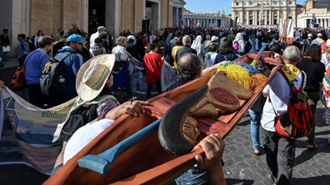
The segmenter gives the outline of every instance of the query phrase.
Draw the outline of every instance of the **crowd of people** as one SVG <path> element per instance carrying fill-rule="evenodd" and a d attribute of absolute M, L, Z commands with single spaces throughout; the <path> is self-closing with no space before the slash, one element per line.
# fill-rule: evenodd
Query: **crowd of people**
<path fill-rule="evenodd" d="M 227 29 L 169 29 L 161 30 L 161 37 L 157 37 L 152 31 L 145 33 L 141 32 L 134 35 L 128 30 L 122 33 L 115 40 L 103 25 L 87 39 L 86 33 L 76 32 L 69 29 L 61 33 L 61 39 L 56 41 L 50 36 L 45 36 L 41 29 L 33 39 L 27 38 L 23 33 L 16 36 L 19 41 L 18 54 L 19 65 L 25 65 L 29 100 L 35 106 L 46 108 L 60 104 L 78 96 L 76 105 L 83 106 L 94 100 L 98 99 L 98 115 L 93 124 L 87 124 L 76 131 L 70 140 L 66 142 L 55 164 L 56 170 L 78 152 L 122 114 L 137 116 L 144 113 L 143 105 L 148 102 L 136 99 L 133 95 L 130 78 L 123 78 L 124 73 L 128 68 L 133 59 L 141 61 L 145 70 L 147 86 L 147 99 L 151 98 L 151 89 L 155 83 L 158 93 L 162 93 L 161 82 L 161 69 L 165 62 L 173 67 L 177 75 L 177 80 L 169 90 L 195 79 L 218 67 L 219 63 L 233 60 L 245 54 L 257 52 L 261 47 L 263 42 L 268 44 L 265 50 L 273 51 L 275 56 L 283 58 L 283 65 L 295 71 L 290 81 L 298 89 L 302 86 L 309 99 L 314 116 L 317 103 L 320 98 L 321 83 L 330 63 L 330 35 L 328 30 L 296 29 L 294 36 L 293 43 L 289 44 L 281 41 L 278 31 L 274 29 L 231 28 Z M 288 101 L 290 97 L 290 86 L 282 75 L 277 72 L 250 109 L 252 147 L 256 155 L 266 153 L 266 162 L 269 169 L 269 178 L 276 184 L 290 184 L 295 156 L 295 140 L 279 136 L 275 131 L 274 122 L 274 116 L 286 113 Z M 184 184 L 188 182 L 192 184 L 225 184 L 221 163 L 224 144 L 219 135 L 211 135 L 202 140 L 200 144 L 206 152 L 206 156 L 196 156 L 197 164 L 175 180 L 175 184 Z M 51 97 L 42 94 L 39 80 L 46 63 L 50 60 L 50 56 L 63 59 L 65 75 L 68 82 L 68 88 L 62 95 Z M 314 150 L 318 147 L 315 141 L 315 127 L 308 137 L 307 149 Z M 127 91 L 127 102 L 120 105 L 116 98 L 119 87 Z M 9 31 L 5 29 L 2 33 L 0 46 L 11 44 L 6 39 Z M 103 63 L 107 55 L 99 56 L 103 54 L 114 54 L 112 58 Z M 31 52 L 30 42 L 37 48 Z M 5 53 L 0 53 L 0 58 L 5 59 Z M 259 135 L 264 135 L 264 140 L 260 142 Z M 330 115 L 327 107 L 324 115 Z M 326 121 L 330 123 L 330 116 L 328 116 Z M 5 85 L 0 80 L 0 87 Z M 164 46 L 165 52 L 160 46 Z"/>

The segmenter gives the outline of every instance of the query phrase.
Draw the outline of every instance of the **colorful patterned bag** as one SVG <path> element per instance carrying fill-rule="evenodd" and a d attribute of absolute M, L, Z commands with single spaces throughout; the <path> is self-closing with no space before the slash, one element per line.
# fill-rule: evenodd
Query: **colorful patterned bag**
<path fill-rule="evenodd" d="M 303 78 L 300 88 L 298 89 L 291 83 L 289 81 L 287 77 L 283 71 L 279 69 L 279 71 L 289 84 L 292 89 L 291 96 L 289 100 L 287 112 L 277 117 L 275 121 L 275 128 L 278 134 L 284 137 L 294 139 L 303 137 L 308 136 L 313 128 L 314 122 L 313 116 L 310 105 L 308 104 L 307 97 L 305 93 L 302 88 L 307 76 L 302 72 Z"/>

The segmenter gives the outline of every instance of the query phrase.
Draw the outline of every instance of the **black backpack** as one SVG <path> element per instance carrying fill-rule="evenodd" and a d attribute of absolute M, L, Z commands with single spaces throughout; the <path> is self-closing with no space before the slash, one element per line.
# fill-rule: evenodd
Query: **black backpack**
<path fill-rule="evenodd" d="M 30 49 L 29 53 L 35 50 L 36 48 L 34 44 L 30 42 L 26 41 L 22 41 L 25 42 L 27 42 L 29 46 L 29 51 Z M 21 44 L 20 46 L 25 52 L 23 44 Z"/>
<path fill-rule="evenodd" d="M 62 128 L 59 138 L 60 149 L 60 151 L 63 145 L 63 142 L 68 141 L 74 133 L 77 130 L 81 127 L 92 121 L 98 117 L 97 110 L 98 103 L 96 104 L 92 104 L 87 107 L 81 106 L 71 112 L 69 117 Z"/>
<path fill-rule="evenodd" d="M 29 42 L 28 41 L 30 52 L 35 50 L 36 48 L 36 47 L 33 43 Z"/>
<path fill-rule="evenodd" d="M 138 52 L 141 52 L 139 51 L 144 50 L 143 43 L 142 41 L 144 37 L 136 37 L 136 44 L 135 45 Z"/>
<path fill-rule="evenodd" d="M 36 48 L 34 44 L 30 42 L 26 41 L 23 41 L 28 43 L 30 52 L 29 53 L 35 50 Z M 24 44 L 20 45 L 24 51 L 23 45 Z"/>
<path fill-rule="evenodd" d="M 51 58 L 49 62 L 47 62 L 42 73 L 40 77 L 40 84 L 41 92 L 45 95 L 55 95 L 62 94 L 67 88 L 68 82 L 69 80 L 65 78 L 64 63 L 65 58 L 74 53 L 68 53 L 60 60 L 58 59 L 58 55 L 57 55 L 53 58 Z"/>

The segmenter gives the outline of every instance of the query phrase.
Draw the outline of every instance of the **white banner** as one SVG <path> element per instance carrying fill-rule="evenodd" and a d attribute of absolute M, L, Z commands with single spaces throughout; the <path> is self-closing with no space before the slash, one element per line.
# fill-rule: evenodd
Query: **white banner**
<path fill-rule="evenodd" d="M 0 164 L 23 164 L 21 163 L 29 164 L 40 172 L 47 174 L 51 172 L 52 170 L 59 151 L 58 143 L 52 143 L 54 133 L 58 124 L 64 121 L 72 106 L 75 100 L 75 98 L 65 103 L 49 109 L 43 109 L 36 107 L 23 99 L 14 93 L 6 87 L 0 90 L 1 100 L 1 113 L 3 122 L 0 122 L 0 128 L 3 128 L 3 133 L 0 144 L 0 156 L 1 154 Z M 3 116 L 5 112 L 7 116 Z"/>
<path fill-rule="evenodd" d="M 293 24 L 293 20 L 291 19 L 282 19 L 280 20 L 279 29 L 279 34 L 280 40 L 284 42 L 286 44 L 292 44 L 294 39 L 294 33 Z"/>

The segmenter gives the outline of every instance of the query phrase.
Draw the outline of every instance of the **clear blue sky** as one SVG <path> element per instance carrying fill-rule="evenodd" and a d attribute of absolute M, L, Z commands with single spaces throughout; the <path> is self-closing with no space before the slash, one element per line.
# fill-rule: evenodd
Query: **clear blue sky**
<path fill-rule="evenodd" d="M 195 12 L 209 13 L 207 12 L 214 13 L 220 11 L 222 12 L 224 10 L 226 14 L 231 14 L 231 2 L 233 1 L 227 0 L 185 0 L 186 3 L 185 8 L 190 11 Z M 302 3 L 306 1 L 304 0 L 296 0 L 297 4 L 304 4 Z"/>

